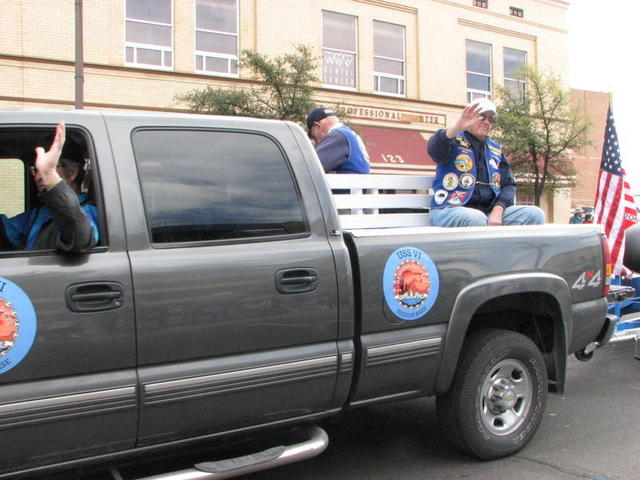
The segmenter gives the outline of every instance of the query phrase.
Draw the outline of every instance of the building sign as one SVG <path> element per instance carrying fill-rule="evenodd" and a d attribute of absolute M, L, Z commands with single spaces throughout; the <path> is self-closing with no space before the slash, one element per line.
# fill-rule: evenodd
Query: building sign
<path fill-rule="evenodd" d="M 442 114 L 429 113 L 425 113 L 420 115 L 421 119 L 420 123 L 435 125 L 441 128 L 446 127 L 446 115 Z"/>
<path fill-rule="evenodd" d="M 323 78 L 324 82 L 332 85 L 350 88 L 355 88 L 355 58 L 354 54 L 333 51 L 329 50 L 325 50 L 323 60 Z"/>
<path fill-rule="evenodd" d="M 375 120 L 402 121 L 408 121 L 403 119 L 403 114 L 401 111 L 379 108 L 371 108 L 355 106 L 343 106 L 346 116 L 356 118 L 363 118 Z"/>
<path fill-rule="evenodd" d="M 437 113 L 418 113 L 393 109 L 366 107 L 351 105 L 342 105 L 342 109 L 347 117 L 399 122 L 406 123 L 417 123 L 430 125 L 439 128 L 444 128 L 446 125 L 446 115 Z"/>

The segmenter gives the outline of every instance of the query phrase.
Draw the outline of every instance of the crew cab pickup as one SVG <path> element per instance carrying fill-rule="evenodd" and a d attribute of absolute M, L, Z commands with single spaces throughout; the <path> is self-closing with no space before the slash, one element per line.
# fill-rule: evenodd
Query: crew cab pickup
<path fill-rule="evenodd" d="M 607 318 L 608 247 L 600 227 L 555 225 L 444 229 L 426 225 L 381 227 L 360 220 L 347 229 L 347 215 L 376 218 L 395 213 L 353 208 L 344 200 L 355 195 L 339 184 L 334 195 L 311 144 L 301 128 L 290 122 L 212 116 L 84 111 L 0 111 L 1 209 L 14 214 L 38 207 L 38 197 L 30 179 L 27 153 L 40 145 L 48 147 L 56 122 L 65 120 L 68 140 L 81 144 L 88 162 L 84 185 L 99 214 L 100 243 L 88 252 L 71 254 L 50 250 L 0 251 L 0 478 L 24 476 L 95 462 L 114 463 L 128 455 L 296 424 L 309 425 L 308 440 L 231 460 L 212 462 L 207 458 L 178 478 L 224 478 L 312 456 L 325 448 L 328 439 L 316 422 L 351 408 L 414 397 L 436 395 L 438 416 L 453 445 L 479 458 L 497 458 L 517 451 L 531 439 L 543 416 L 547 391 L 563 392 L 567 356 L 608 338 L 614 325 Z M 429 194 L 412 188 L 399 196 Z M 408 212 L 428 220 L 424 202 L 422 212 Z M 383 194 L 370 196 L 384 208 Z"/>

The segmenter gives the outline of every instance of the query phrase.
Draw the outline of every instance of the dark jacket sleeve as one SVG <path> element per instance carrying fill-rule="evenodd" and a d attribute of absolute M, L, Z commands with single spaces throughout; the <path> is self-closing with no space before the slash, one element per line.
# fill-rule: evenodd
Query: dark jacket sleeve
<path fill-rule="evenodd" d="M 514 205 L 516 190 L 516 183 L 510 168 L 508 161 L 504 155 L 502 154 L 499 167 L 501 178 L 501 191 L 495 202 L 495 205 L 499 205 L 506 209 L 508 207 Z"/>
<path fill-rule="evenodd" d="M 6 234 L 4 226 L 4 222 L 0 221 L 0 250 L 4 251 L 7 250 L 11 250 L 14 248 L 10 241 L 9 240 Z"/>
<path fill-rule="evenodd" d="M 454 140 L 447 137 L 444 129 L 440 129 L 433 135 L 429 138 L 427 150 L 429 154 L 437 164 L 443 165 L 447 163 L 451 160 L 452 151 L 454 143 Z"/>
<path fill-rule="evenodd" d="M 334 170 L 347 161 L 349 156 L 349 145 L 346 136 L 342 133 L 336 130 L 333 130 L 327 134 L 317 146 L 316 151 L 325 172 L 329 172 Z"/>
<path fill-rule="evenodd" d="M 65 181 L 61 181 L 51 189 L 40 194 L 41 199 L 51 212 L 52 220 L 57 231 L 56 240 L 56 249 L 67 252 L 77 252 L 89 250 L 97 244 L 97 228 L 83 210 L 74 191 L 67 185 Z"/>

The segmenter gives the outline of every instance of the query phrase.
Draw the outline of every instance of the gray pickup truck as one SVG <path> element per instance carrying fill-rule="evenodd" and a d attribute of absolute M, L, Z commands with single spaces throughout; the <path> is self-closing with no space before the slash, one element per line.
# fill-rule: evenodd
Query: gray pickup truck
<path fill-rule="evenodd" d="M 532 438 L 543 416 L 547 391 L 563 392 L 567 356 L 609 338 L 614 324 L 607 318 L 608 248 L 600 227 L 552 225 L 524 227 L 445 229 L 431 227 L 343 230 L 333 197 L 309 140 L 298 126 L 288 122 L 208 116 L 58 111 L 4 111 L 0 113 L 1 212 L 18 213 L 38 206 L 38 197 L 29 178 L 28 154 L 37 145 L 47 145 L 59 119 L 67 123 L 67 138 L 81 145 L 89 161 L 84 184 L 99 214 L 100 243 L 86 253 L 64 254 L 52 250 L 0 251 L 0 478 L 24 477 L 94 463 L 114 464 L 128 456 L 299 424 L 307 426 L 308 438 L 237 458 L 201 462 L 189 469 L 152 478 L 225 478 L 309 457 L 322 451 L 328 439 L 316 422 L 350 408 L 434 394 L 443 431 L 455 447 L 483 459 L 499 458 L 519 450 Z"/>

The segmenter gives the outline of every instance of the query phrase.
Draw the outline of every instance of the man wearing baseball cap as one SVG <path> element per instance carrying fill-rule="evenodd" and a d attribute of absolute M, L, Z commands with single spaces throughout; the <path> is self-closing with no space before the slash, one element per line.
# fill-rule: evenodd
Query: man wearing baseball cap
<path fill-rule="evenodd" d="M 351 173 L 364 174 L 369 173 L 369 157 L 365 146 L 360 137 L 350 128 L 340 122 L 334 111 L 323 107 L 318 107 L 310 112 L 307 117 L 306 122 L 309 137 L 316 142 L 316 151 L 325 172 L 338 173 Z"/>
<path fill-rule="evenodd" d="M 453 125 L 437 132 L 430 138 L 427 151 L 436 163 L 436 174 L 433 184 L 434 194 L 429 217 L 432 225 L 446 227 L 500 225 L 527 225 L 544 223 L 544 212 L 536 206 L 514 206 L 516 184 L 501 145 L 490 138 L 489 134 L 497 117 L 497 108 L 491 100 L 482 98 L 474 101 L 466 107 Z"/>

